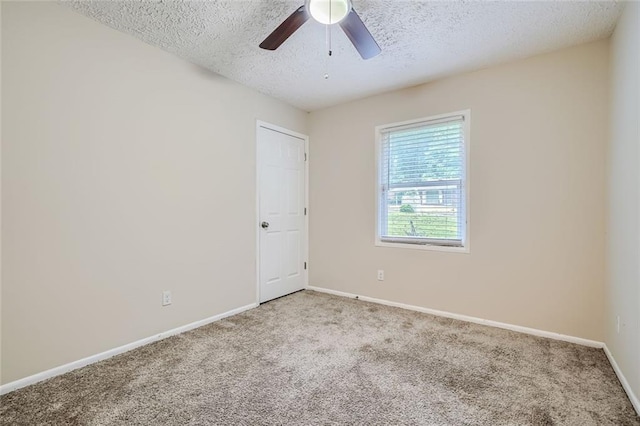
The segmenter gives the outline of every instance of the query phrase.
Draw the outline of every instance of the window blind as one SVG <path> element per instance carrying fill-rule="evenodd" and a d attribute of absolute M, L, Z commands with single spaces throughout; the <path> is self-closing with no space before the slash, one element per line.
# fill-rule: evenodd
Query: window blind
<path fill-rule="evenodd" d="M 384 242 L 460 246 L 464 245 L 466 222 L 464 116 L 457 115 L 435 120 L 427 120 L 409 125 L 386 127 L 380 130 L 379 177 L 379 239 Z"/>

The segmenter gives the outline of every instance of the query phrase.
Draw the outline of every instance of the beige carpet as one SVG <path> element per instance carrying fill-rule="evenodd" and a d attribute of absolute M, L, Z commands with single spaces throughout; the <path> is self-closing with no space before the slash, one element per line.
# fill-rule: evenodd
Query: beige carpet
<path fill-rule="evenodd" d="M 359 301 L 305 291 L 264 304 L 258 308 L 178 336 L 152 344 L 102 362 L 5 395 L 0 399 L 2 423 L 16 425 L 253 425 L 336 425 L 341 424 L 390 425 L 640 425 L 637 417 L 602 350 L 585 347 Z"/>

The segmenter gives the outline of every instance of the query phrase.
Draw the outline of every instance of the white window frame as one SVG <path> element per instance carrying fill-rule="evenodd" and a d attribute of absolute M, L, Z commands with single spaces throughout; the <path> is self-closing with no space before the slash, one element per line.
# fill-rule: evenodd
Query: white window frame
<path fill-rule="evenodd" d="M 375 178 L 376 203 L 375 208 L 376 213 L 375 228 L 375 246 L 424 250 L 430 250 L 450 252 L 466 253 L 470 253 L 470 195 L 469 169 L 470 149 L 470 132 L 471 110 L 465 110 L 432 116 L 401 122 L 392 123 L 378 126 L 375 127 L 375 139 L 376 143 L 375 150 L 376 169 Z M 453 117 L 454 116 L 463 116 L 463 129 L 464 149 L 463 162 L 464 214 L 466 221 L 464 231 L 462 237 L 462 246 L 441 245 L 435 243 L 417 244 L 398 242 L 382 241 L 380 233 L 382 216 L 381 207 L 381 198 L 382 192 L 380 187 L 381 177 L 381 166 L 382 132 L 390 128 L 405 126 L 421 123 L 427 123 L 431 121 L 437 121 Z"/>

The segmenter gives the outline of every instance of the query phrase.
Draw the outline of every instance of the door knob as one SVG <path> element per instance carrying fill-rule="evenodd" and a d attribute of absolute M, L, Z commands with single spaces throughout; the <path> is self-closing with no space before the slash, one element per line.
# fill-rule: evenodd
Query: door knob
<path fill-rule="evenodd" d="M 265 221 L 264 220 L 261 224 L 261 226 L 263 229 L 267 229 L 269 227 L 269 223 Z"/>

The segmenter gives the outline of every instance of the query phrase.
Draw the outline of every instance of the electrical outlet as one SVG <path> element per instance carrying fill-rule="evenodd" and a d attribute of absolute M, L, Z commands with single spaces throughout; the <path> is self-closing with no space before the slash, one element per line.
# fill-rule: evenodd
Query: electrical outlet
<path fill-rule="evenodd" d="M 619 314 L 617 317 L 617 332 L 619 335 L 620 331 L 620 327 L 621 321 Z"/>
<path fill-rule="evenodd" d="M 172 302 L 172 296 L 170 291 L 163 291 L 162 296 L 162 306 L 166 306 L 171 304 Z"/>
<path fill-rule="evenodd" d="M 377 273 L 377 280 L 380 281 L 384 281 L 384 270 L 378 270 Z"/>

